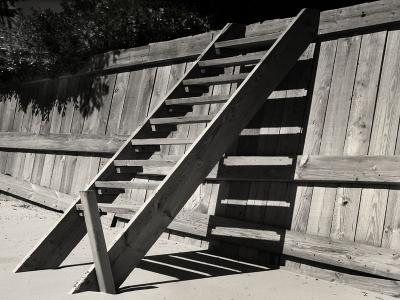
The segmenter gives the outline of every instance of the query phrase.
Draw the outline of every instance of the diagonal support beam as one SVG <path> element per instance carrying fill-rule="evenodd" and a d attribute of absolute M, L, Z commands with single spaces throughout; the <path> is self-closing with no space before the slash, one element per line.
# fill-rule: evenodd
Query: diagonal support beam
<path fill-rule="evenodd" d="M 109 250 L 109 254 L 116 286 L 120 286 L 175 217 L 199 185 L 205 178 L 226 150 L 265 102 L 268 97 L 285 77 L 309 44 L 315 40 L 319 22 L 319 13 L 313 10 L 304 9 L 300 12 L 288 28 L 278 39 L 224 106 L 194 143 L 188 151 L 154 193 L 151 198 L 147 200 Z M 77 283 L 72 293 L 90 290 L 99 290 L 93 266 L 82 280 Z"/>

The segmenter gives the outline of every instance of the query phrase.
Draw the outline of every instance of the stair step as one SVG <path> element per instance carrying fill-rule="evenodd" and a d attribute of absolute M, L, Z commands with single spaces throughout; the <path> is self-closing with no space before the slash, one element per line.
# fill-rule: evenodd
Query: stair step
<path fill-rule="evenodd" d="M 114 162 L 114 166 L 119 167 L 146 167 L 150 166 L 159 167 L 171 167 L 175 165 L 178 160 L 158 160 L 153 159 L 149 160 L 115 160 Z"/>
<path fill-rule="evenodd" d="M 183 80 L 183 85 L 190 86 L 205 86 L 219 84 L 234 83 L 242 81 L 247 77 L 249 73 L 239 73 L 241 74 L 223 75 L 207 77 L 195 78 L 191 79 Z"/>
<path fill-rule="evenodd" d="M 275 35 L 270 34 L 268 35 L 263 35 L 251 37 L 242 38 L 223 41 L 215 43 L 215 48 L 218 49 L 224 48 L 229 49 L 242 49 L 258 47 L 267 47 L 272 45 L 276 40 L 279 37 L 280 33 L 276 33 Z"/>
<path fill-rule="evenodd" d="M 199 67 L 226 67 L 235 66 L 246 65 L 255 64 L 259 62 L 260 60 L 264 55 L 262 52 L 261 54 L 257 54 L 243 55 L 231 57 L 221 58 L 201 61 L 198 63 Z"/>
<path fill-rule="evenodd" d="M 213 115 L 204 115 L 186 116 L 178 117 L 158 118 L 154 118 L 150 119 L 150 124 L 152 125 L 173 124 L 183 124 L 200 123 L 207 122 L 211 121 L 214 117 L 215 115 L 211 114 Z"/>
<path fill-rule="evenodd" d="M 135 214 L 138 209 L 139 208 L 134 206 L 128 205 L 119 205 L 104 203 L 98 203 L 99 212 L 102 213 L 107 213 L 126 214 Z M 81 204 L 77 204 L 75 208 L 79 211 L 83 211 L 83 205 Z"/>
<path fill-rule="evenodd" d="M 162 177 L 168 175 L 170 171 L 173 166 L 117 166 L 116 169 L 117 173 L 138 174 L 136 175 L 147 176 L 154 176 L 158 177 L 160 176 Z"/>
<path fill-rule="evenodd" d="M 133 139 L 131 142 L 132 145 L 176 145 L 191 144 L 193 143 L 195 139 L 193 138 L 154 138 L 152 139 Z"/>
<path fill-rule="evenodd" d="M 230 97 L 230 95 L 216 95 L 212 96 L 192 97 L 184 98 L 168 99 L 165 101 L 166 105 L 200 105 L 205 104 L 222 103 L 227 101 Z"/>
<path fill-rule="evenodd" d="M 105 189 L 105 188 L 110 189 L 156 189 L 159 184 L 159 182 L 146 182 L 116 181 L 96 181 L 94 185 L 98 188 Z"/>

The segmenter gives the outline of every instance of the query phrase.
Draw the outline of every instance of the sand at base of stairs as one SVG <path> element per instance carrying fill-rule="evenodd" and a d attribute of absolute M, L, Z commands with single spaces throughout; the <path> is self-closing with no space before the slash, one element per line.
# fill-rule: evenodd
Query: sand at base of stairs
<path fill-rule="evenodd" d="M 134 270 L 122 287 L 122 293 L 115 295 L 88 292 L 70 296 L 68 292 L 89 267 L 91 260 L 90 250 L 86 237 L 79 245 L 59 269 L 28 272 L 15 274 L 11 271 L 25 255 L 62 215 L 7 197 L 0 195 L 0 299 L 13 300 L 37 299 L 41 300 L 54 299 L 109 299 L 149 300 L 168 299 L 174 300 L 183 299 L 187 300 L 240 299 L 246 300 L 269 299 L 352 299 L 393 299 L 386 296 L 364 291 L 350 287 L 280 270 L 274 270 L 216 256 L 202 249 L 162 238 L 154 245 L 140 267 Z M 105 228 L 105 235 L 108 244 L 122 228 Z"/>

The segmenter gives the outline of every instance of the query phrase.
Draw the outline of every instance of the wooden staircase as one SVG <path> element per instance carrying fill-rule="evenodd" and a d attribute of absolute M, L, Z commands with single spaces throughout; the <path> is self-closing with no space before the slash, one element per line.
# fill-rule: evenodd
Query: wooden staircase
<path fill-rule="evenodd" d="M 316 36 L 319 22 L 319 13 L 313 10 L 303 9 L 283 33 L 275 37 L 267 36 L 245 38 L 245 25 L 229 24 L 225 26 L 176 85 L 171 90 L 166 97 L 109 161 L 87 187 L 93 202 L 93 193 L 98 203 L 111 203 L 127 189 L 138 190 L 142 189 L 151 190 L 152 194 L 130 221 L 121 234 L 108 251 L 108 257 L 115 288 L 119 287 L 136 266 L 178 213 L 196 189 L 203 181 L 219 160 L 297 61 L 300 56 Z M 16 272 L 58 267 L 84 236 L 87 232 L 84 220 L 81 215 L 82 207 L 81 198 L 78 198 L 61 219 L 16 268 Z M 94 266 L 90 270 L 73 289 L 73 293 L 90 290 L 100 290 Z M 203 131 L 197 137 L 179 137 L 180 125 L 204 123 Z M 228 83 L 238 84 L 238 88 L 232 94 L 212 95 L 209 87 Z M 196 107 L 205 104 L 217 104 L 219 109 L 211 114 L 196 114 Z M 171 154 L 168 148 L 177 146 L 186 148 L 185 154 Z M 240 66 L 240 72 L 233 74 L 224 74 L 224 68 Z"/>

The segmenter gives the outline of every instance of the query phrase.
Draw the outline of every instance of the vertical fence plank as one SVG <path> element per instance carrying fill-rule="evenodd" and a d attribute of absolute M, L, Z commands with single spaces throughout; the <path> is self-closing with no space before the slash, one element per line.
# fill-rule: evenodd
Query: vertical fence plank
<path fill-rule="evenodd" d="M 367 155 L 371 130 L 379 80 L 386 37 L 386 32 L 380 32 L 376 33 L 363 35 L 358 66 L 355 82 L 349 119 L 344 148 L 343 155 Z M 342 239 L 350 241 L 354 240 L 361 193 L 361 188 L 348 187 L 340 187 L 337 192 L 330 236 L 335 239 Z"/>
<path fill-rule="evenodd" d="M 359 35 L 352 37 L 339 39 L 329 97 L 319 153 L 322 155 L 340 155 L 343 151 L 343 149 L 352 94 L 359 53 L 361 38 Z M 307 233 L 326 236 L 329 235 L 331 226 L 336 189 L 334 186 L 328 187 L 315 187 L 313 192 L 307 229 Z"/>
<path fill-rule="evenodd" d="M 386 49 L 384 56 L 380 85 L 377 99 L 371 136 L 371 140 L 368 152 L 369 155 L 394 155 L 400 114 L 400 101 L 398 101 L 400 94 L 400 55 L 399 51 L 400 39 L 400 31 L 392 31 L 388 33 Z M 387 202 L 389 193 L 387 189 L 376 189 L 370 188 L 362 190 L 360 207 L 355 240 L 377 246 L 381 245 Z"/>

